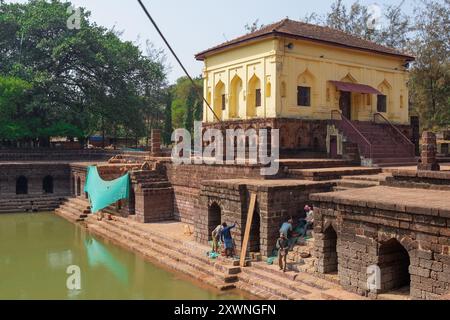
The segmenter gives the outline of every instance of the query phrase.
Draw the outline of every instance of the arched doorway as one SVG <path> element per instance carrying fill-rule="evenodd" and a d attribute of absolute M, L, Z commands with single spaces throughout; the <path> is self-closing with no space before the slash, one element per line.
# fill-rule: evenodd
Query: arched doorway
<path fill-rule="evenodd" d="M 43 180 L 43 192 L 46 194 L 53 194 L 54 192 L 54 186 L 53 177 L 51 176 L 45 176 Z"/>
<path fill-rule="evenodd" d="M 324 273 L 336 273 L 338 270 L 337 242 L 337 233 L 331 225 L 324 231 L 324 262 L 323 260 Z"/>
<path fill-rule="evenodd" d="M 258 205 L 258 203 L 256 203 L 255 211 L 253 217 L 251 226 L 250 230 L 249 245 L 249 252 L 260 252 L 260 219 L 260 213 Z"/>
<path fill-rule="evenodd" d="M 81 181 L 80 177 L 77 178 L 76 189 L 76 196 L 81 196 Z"/>
<path fill-rule="evenodd" d="M 208 240 L 212 240 L 211 234 L 214 229 L 220 224 L 222 223 L 221 218 L 221 210 L 220 206 L 216 203 L 215 202 L 209 207 L 208 212 Z"/>
<path fill-rule="evenodd" d="M 28 194 L 28 182 L 27 178 L 23 176 L 19 176 L 16 181 L 16 194 L 19 195 L 24 195 Z"/>
<path fill-rule="evenodd" d="M 380 245 L 378 259 L 378 265 L 380 269 L 381 277 L 381 286 L 380 293 L 386 292 L 392 290 L 407 287 L 410 285 L 410 275 L 409 271 L 410 259 L 407 251 L 396 239 L 392 239 Z"/>

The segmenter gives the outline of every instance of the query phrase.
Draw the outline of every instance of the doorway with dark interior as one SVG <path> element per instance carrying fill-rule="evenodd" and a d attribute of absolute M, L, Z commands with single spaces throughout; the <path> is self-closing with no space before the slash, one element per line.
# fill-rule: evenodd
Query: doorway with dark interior
<path fill-rule="evenodd" d="M 25 176 L 21 176 L 17 178 L 16 183 L 16 195 L 27 195 L 28 193 L 28 181 L 26 177 Z"/>
<path fill-rule="evenodd" d="M 339 106 L 343 116 L 349 120 L 351 120 L 351 92 L 341 91 L 340 93 Z"/>
<path fill-rule="evenodd" d="M 337 136 L 335 135 L 331 135 L 330 138 L 330 158 L 334 159 L 338 158 L 338 153 L 337 146 L 338 148 L 337 141 Z"/>
<path fill-rule="evenodd" d="M 328 274 L 337 274 L 338 268 L 337 242 L 337 234 L 334 228 L 330 224 L 324 233 L 324 246 L 323 269 L 323 273 Z"/>
<path fill-rule="evenodd" d="M 222 211 L 220 206 L 215 202 L 208 208 L 208 241 L 212 240 L 212 232 L 216 227 L 222 223 L 222 219 L 221 214 Z"/>
<path fill-rule="evenodd" d="M 257 202 L 256 201 L 255 209 L 252 220 L 250 231 L 249 243 L 248 252 L 253 253 L 259 253 L 260 251 L 260 229 L 261 223 L 260 212 L 259 207 Z"/>
<path fill-rule="evenodd" d="M 390 239 L 390 240 L 381 244 L 378 251 L 378 266 L 380 269 L 381 280 L 379 292 L 381 294 L 396 292 L 397 295 L 409 296 L 410 292 L 410 275 L 409 270 L 410 262 L 409 253 L 401 244 L 397 239 Z"/>
<path fill-rule="evenodd" d="M 54 184 L 53 177 L 49 175 L 49 176 L 44 177 L 43 182 L 43 192 L 46 194 L 53 194 L 54 192 Z"/>

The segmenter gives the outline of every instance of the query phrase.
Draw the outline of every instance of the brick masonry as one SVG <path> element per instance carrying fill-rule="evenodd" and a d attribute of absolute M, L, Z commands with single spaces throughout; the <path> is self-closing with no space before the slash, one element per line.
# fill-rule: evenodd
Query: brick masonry
<path fill-rule="evenodd" d="M 58 195 L 68 195 L 70 192 L 70 187 L 69 183 L 70 171 L 69 165 L 65 163 L 0 163 L 0 199 L 12 198 L 16 197 L 16 184 L 19 177 L 26 177 L 28 188 L 28 196 L 35 196 L 45 194 L 43 187 L 43 181 L 46 176 L 52 177 L 53 183 L 53 194 Z"/>
<path fill-rule="evenodd" d="M 303 206 L 308 203 L 309 193 L 331 191 L 332 184 L 324 182 L 297 182 L 293 179 L 289 184 L 278 180 L 268 181 L 246 180 L 217 180 L 204 182 L 200 194 L 199 207 L 194 216 L 195 226 L 195 237 L 198 242 L 205 243 L 210 239 L 211 231 L 221 222 L 233 223 L 237 221 L 239 225 L 233 232 L 236 249 L 241 249 L 243 235 L 246 225 L 250 193 L 256 193 L 257 199 L 249 245 L 251 252 L 259 252 L 264 256 L 270 256 L 275 248 L 276 241 L 278 237 L 281 224 L 291 218 L 298 219 L 304 215 Z"/>
<path fill-rule="evenodd" d="M 450 290 L 450 212 L 448 208 L 437 201 L 443 197 L 450 200 L 450 192 L 438 191 L 428 199 L 424 198 L 421 206 L 420 190 L 407 190 L 385 187 L 376 187 L 357 191 L 310 195 L 315 202 L 315 255 L 318 260 L 317 271 L 323 273 L 334 272 L 333 263 L 337 263 L 337 269 L 340 282 L 344 288 L 353 292 L 371 297 L 410 282 L 410 296 L 415 299 L 436 299 Z M 368 287 L 368 267 L 378 265 L 381 270 L 381 286 L 377 289 Z M 331 242 L 333 230 L 336 234 L 336 243 Z"/>

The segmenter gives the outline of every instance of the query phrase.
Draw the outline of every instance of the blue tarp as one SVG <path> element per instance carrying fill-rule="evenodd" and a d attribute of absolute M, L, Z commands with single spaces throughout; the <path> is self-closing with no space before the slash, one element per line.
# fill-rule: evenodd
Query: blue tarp
<path fill-rule="evenodd" d="M 128 172 L 126 175 L 112 181 L 104 181 L 99 175 L 97 167 L 93 166 L 89 166 L 84 191 L 88 193 L 91 206 L 91 211 L 94 213 L 111 205 L 120 200 L 129 198 L 129 191 L 130 185 Z"/>

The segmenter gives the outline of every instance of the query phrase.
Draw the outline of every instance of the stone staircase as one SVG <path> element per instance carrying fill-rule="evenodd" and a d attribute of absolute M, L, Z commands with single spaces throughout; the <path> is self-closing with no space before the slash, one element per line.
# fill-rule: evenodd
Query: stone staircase
<path fill-rule="evenodd" d="M 51 195 L 44 195 L 32 196 L 28 195 L 23 197 L 19 196 L 13 196 L 10 198 L 0 198 L 0 214 L 5 213 L 34 212 L 47 212 L 53 211 L 60 206 L 61 202 L 65 200 L 65 196 Z"/>
<path fill-rule="evenodd" d="M 91 212 L 89 203 L 87 199 L 77 197 L 73 197 L 65 200 L 55 211 L 56 214 L 72 222 L 81 222 L 85 220 Z"/>
<path fill-rule="evenodd" d="M 206 283 L 220 290 L 225 290 L 234 289 L 238 280 L 238 274 L 241 269 L 233 260 L 225 259 L 221 257 L 215 260 L 209 258 L 206 253 L 210 248 L 191 241 L 185 241 L 166 236 L 160 233 L 142 229 L 142 225 L 124 218 L 114 217 L 112 221 L 106 220 L 98 221 L 94 216 L 90 216 L 87 220 L 88 229 L 95 234 L 110 240 L 121 246 L 138 253 L 153 262 L 187 275 L 193 278 Z"/>
<path fill-rule="evenodd" d="M 385 181 L 391 175 L 387 173 L 377 173 L 379 174 L 367 175 L 344 176 L 339 180 L 334 181 L 336 185 L 333 189 L 335 191 L 343 191 L 351 189 L 363 188 L 367 188 L 381 185 L 381 183 Z"/>
<path fill-rule="evenodd" d="M 278 263 L 278 259 L 274 260 L 272 265 L 267 264 L 267 262 L 252 262 L 250 268 L 243 268 L 239 276 L 238 288 L 245 290 L 265 299 L 272 300 L 338 300 L 345 299 L 360 300 L 365 298 L 355 294 L 344 291 L 339 284 L 338 279 L 336 275 L 322 275 L 315 273 L 315 259 L 312 255 L 314 250 L 314 241 L 311 230 L 308 233 L 309 238 L 300 242 L 289 253 L 287 259 L 288 271 L 285 273 L 279 270 Z"/>
<path fill-rule="evenodd" d="M 372 145 L 372 165 L 377 166 L 413 165 L 418 164 L 413 150 L 409 144 L 396 132 L 388 125 L 382 125 L 371 122 L 363 122 L 353 121 L 353 123 L 356 127 Z"/>
<path fill-rule="evenodd" d="M 238 288 L 248 291 L 264 299 L 273 300 L 339 300 L 343 299 L 354 300 L 360 300 L 365 298 L 345 291 L 339 285 L 329 280 L 323 279 L 305 272 L 288 271 L 284 273 L 280 271 L 277 265 L 269 265 L 265 262 L 252 262 L 251 267 L 247 268 L 243 268 L 239 276 Z"/>

